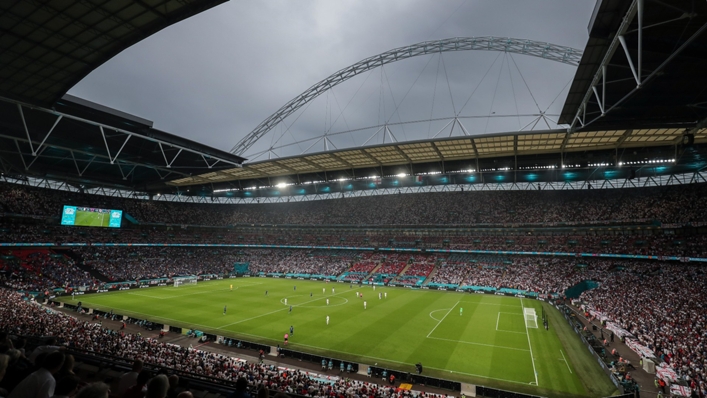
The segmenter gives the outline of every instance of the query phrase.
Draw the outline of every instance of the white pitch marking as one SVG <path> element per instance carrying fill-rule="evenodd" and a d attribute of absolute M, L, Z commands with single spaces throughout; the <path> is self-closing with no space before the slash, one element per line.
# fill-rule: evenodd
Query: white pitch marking
<path fill-rule="evenodd" d="M 563 358 L 562 359 L 566 364 L 571 374 L 573 373 L 564 355 L 562 350 L 560 349 L 561 354 Z"/>
<path fill-rule="evenodd" d="M 440 320 L 433 317 L 432 314 L 436 312 L 441 311 L 448 310 L 446 309 L 437 309 L 439 310 L 434 310 L 429 313 L 429 316 L 434 320 L 440 322 Z"/>
<path fill-rule="evenodd" d="M 460 340 L 456 340 L 434 337 L 429 337 L 427 338 L 433 339 L 458 343 L 473 345 L 504 349 L 520 351 L 528 352 L 530 350 L 520 348 L 501 346 L 490 344 L 479 343 Z"/>
<path fill-rule="evenodd" d="M 439 325 L 448 315 L 459 303 L 461 301 L 457 301 L 452 308 L 450 308 L 448 312 L 445 315 L 435 326 L 428 334 L 426 337 L 430 338 L 429 337 Z"/>
<path fill-rule="evenodd" d="M 326 347 L 326 350 L 343 354 L 353 355 L 358 357 L 409 365 L 409 362 L 402 362 L 389 359 L 368 356 L 330 349 Z M 517 384 L 527 384 L 529 383 L 512 380 L 496 378 L 488 376 L 456 371 L 454 373 L 493 380 L 509 382 Z M 143 315 L 154 319 L 158 319 L 177 322 L 174 324 L 181 324 L 185 321 L 171 318 L 162 317 L 134 311 L 125 311 L 125 312 L 139 315 Z M 236 332 L 239 335 L 249 336 L 267 340 L 275 341 L 279 342 L 281 340 L 270 339 L 266 337 L 240 332 Z M 224 327 L 216 327 L 198 324 L 197 323 L 185 322 L 192 326 L 202 326 L 204 329 L 219 330 Z M 294 345 L 319 349 L 323 349 L 323 347 L 314 346 L 298 343 Z M 428 366 L 429 369 L 444 371 L 449 369 L 441 369 Z M 519 350 L 523 350 L 509 347 L 491 346 L 501 348 Z M 477 343 L 463 342 L 461 343 L 473 344 Z M 460 342 L 455 340 L 448 340 L 454 342 Z M 429 337 L 432 339 L 437 339 L 439 338 Z M 446 340 L 448 339 L 438 339 L 441 340 Z"/>
<path fill-rule="evenodd" d="M 402 362 L 389 359 L 368 356 L 341 351 L 333 350 L 328 348 L 325 350 L 329 351 L 344 354 L 353 355 L 358 357 L 390 362 L 395 363 L 409 365 L 409 362 Z M 513 380 L 503 379 L 469 373 L 462 372 L 458 371 L 452 371 L 452 373 L 460 374 L 493 380 L 509 382 L 519 384 L 528 384 L 526 383 Z M 322 350 L 322 347 L 313 346 L 299 343 L 295 343 L 296 346 L 300 346 L 318 349 Z M 444 369 L 436 368 L 428 366 L 429 369 L 437 370 L 442 371 L 448 371 L 448 369 Z M 258 336 L 252 335 L 255 337 L 262 337 Z M 435 339 L 434 336 L 430 338 Z"/>
<path fill-rule="evenodd" d="M 538 386 L 537 371 L 535 366 L 534 359 L 532 351 L 532 346 L 530 340 L 527 323 L 524 318 L 524 323 L 528 340 L 530 354 L 534 372 L 535 378 L 535 385 Z M 520 300 L 523 311 L 523 313 L 525 308 L 523 305 L 522 297 Z"/>
<path fill-rule="evenodd" d="M 498 331 L 498 327 L 500 319 L 500 315 L 501 313 L 499 312 L 497 317 L 496 330 L 497 331 Z"/>
<path fill-rule="evenodd" d="M 220 329 L 237 324 L 255 319 L 265 316 L 273 314 L 288 309 L 288 307 L 284 307 L 284 308 L 266 313 L 249 318 L 238 321 L 225 325 L 220 326 L 216 329 Z M 303 306 L 303 305 L 320 300 L 323 298 L 318 298 L 308 301 L 307 301 L 297 305 L 293 305 L 293 307 Z M 346 292 L 347 291 L 331 295 L 329 297 L 337 296 Z"/>

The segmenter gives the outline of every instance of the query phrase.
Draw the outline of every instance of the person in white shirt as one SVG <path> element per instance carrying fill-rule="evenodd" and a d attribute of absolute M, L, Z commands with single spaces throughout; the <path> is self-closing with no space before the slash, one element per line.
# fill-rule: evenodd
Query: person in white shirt
<path fill-rule="evenodd" d="M 131 371 L 123 374 L 120 378 L 118 385 L 117 396 L 122 396 L 125 392 L 129 388 L 136 384 L 138 375 L 143 368 L 143 361 L 139 360 L 135 360 L 132 366 Z"/>
<path fill-rule="evenodd" d="M 36 359 L 40 354 L 45 353 L 51 353 L 59 350 L 63 347 L 55 345 L 57 341 L 53 338 L 49 338 L 51 339 L 47 340 L 45 345 L 39 346 L 34 349 L 28 359 L 33 363 L 34 363 Z M 34 365 L 40 365 L 39 363 Z"/>
<path fill-rule="evenodd" d="M 28 376 L 17 385 L 9 395 L 8 398 L 49 398 L 53 396 L 56 384 L 53 374 L 57 372 L 62 368 L 65 358 L 63 353 L 57 351 L 49 354 L 45 357 L 42 363 L 42 367 Z"/>

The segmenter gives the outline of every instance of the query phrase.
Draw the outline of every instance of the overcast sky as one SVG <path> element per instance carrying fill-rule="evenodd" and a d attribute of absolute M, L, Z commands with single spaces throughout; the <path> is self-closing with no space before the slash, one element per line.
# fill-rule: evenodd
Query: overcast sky
<path fill-rule="evenodd" d="M 420 42 L 454 37 L 495 36 L 529 39 L 583 49 L 587 40 L 587 28 L 595 0 L 335 0 L 310 1 L 306 0 L 233 0 L 166 29 L 133 46 L 110 60 L 70 90 L 71 94 L 154 121 L 156 128 L 229 151 L 237 142 L 282 105 L 325 77 L 362 59 L 396 48 Z M 459 113 L 467 130 L 474 134 L 519 130 L 534 118 L 469 118 L 473 116 L 538 113 L 538 109 L 558 114 L 575 71 L 575 67 L 520 55 L 509 56 L 502 53 L 472 51 L 419 57 L 397 62 L 353 78 L 313 101 L 306 111 L 295 114 L 258 142 L 247 155 L 314 136 L 358 129 L 364 130 L 336 135 L 330 140 L 338 147 L 382 142 L 382 133 L 373 136 L 380 124 L 449 117 Z M 442 121 L 390 126 L 396 140 L 420 139 L 450 134 L 442 129 L 447 121 Z M 273 150 L 280 156 L 297 154 L 312 145 L 312 141 Z M 318 142 L 308 152 L 325 149 L 323 141 Z"/>

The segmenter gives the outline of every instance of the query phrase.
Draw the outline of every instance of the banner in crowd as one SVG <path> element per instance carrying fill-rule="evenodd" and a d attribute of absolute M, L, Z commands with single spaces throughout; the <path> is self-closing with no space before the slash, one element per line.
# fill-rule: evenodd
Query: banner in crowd
<path fill-rule="evenodd" d="M 627 337 L 631 338 L 635 338 L 630 332 L 620 327 L 617 323 L 611 322 L 606 322 L 606 326 L 605 327 L 606 329 L 611 331 L 617 336 L 622 339 L 626 338 Z"/>
<path fill-rule="evenodd" d="M 666 364 L 664 363 L 656 367 L 656 376 L 661 379 L 668 383 L 674 383 L 678 381 L 678 376 L 676 372 Z"/>
<path fill-rule="evenodd" d="M 609 320 L 609 319 L 606 315 L 601 312 L 588 307 L 589 306 L 582 306 L 582 309 L 588 312 L 589 312 L 589 314 L 603 322 Z M 615 334 L 617 334 L 618 335 L 619 334 L 615 332 Z"/>
<path fill-rule="evenodd" d="M 625 342 L 627 346 L 635 352 L 640 356 L 650 358 L 655 358 L 655 352 L 644 345 L 640 344 L 638 340 L 632 338 L 628 338 Z"/>
<path fill-rule="evenodd" d="M 678 384 L 673 384 L 670 386 L 670 390 L 671 396 L 675 396 L 690 397 L 692 392 L 690 387 L 677 385 Z"/>

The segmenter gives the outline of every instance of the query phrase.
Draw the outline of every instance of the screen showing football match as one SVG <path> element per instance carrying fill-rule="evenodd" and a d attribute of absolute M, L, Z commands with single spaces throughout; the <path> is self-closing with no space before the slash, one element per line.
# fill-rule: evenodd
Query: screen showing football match
<path fill-rule="evenodd" d="M 61 225 L 70 226 L 84 226 L 103 227 L 118 228 L 121 226 L 122 214 L 122 210 L 114 210 L 97 208 L 70 206 L 64 205 L 62 214 Z"/>

